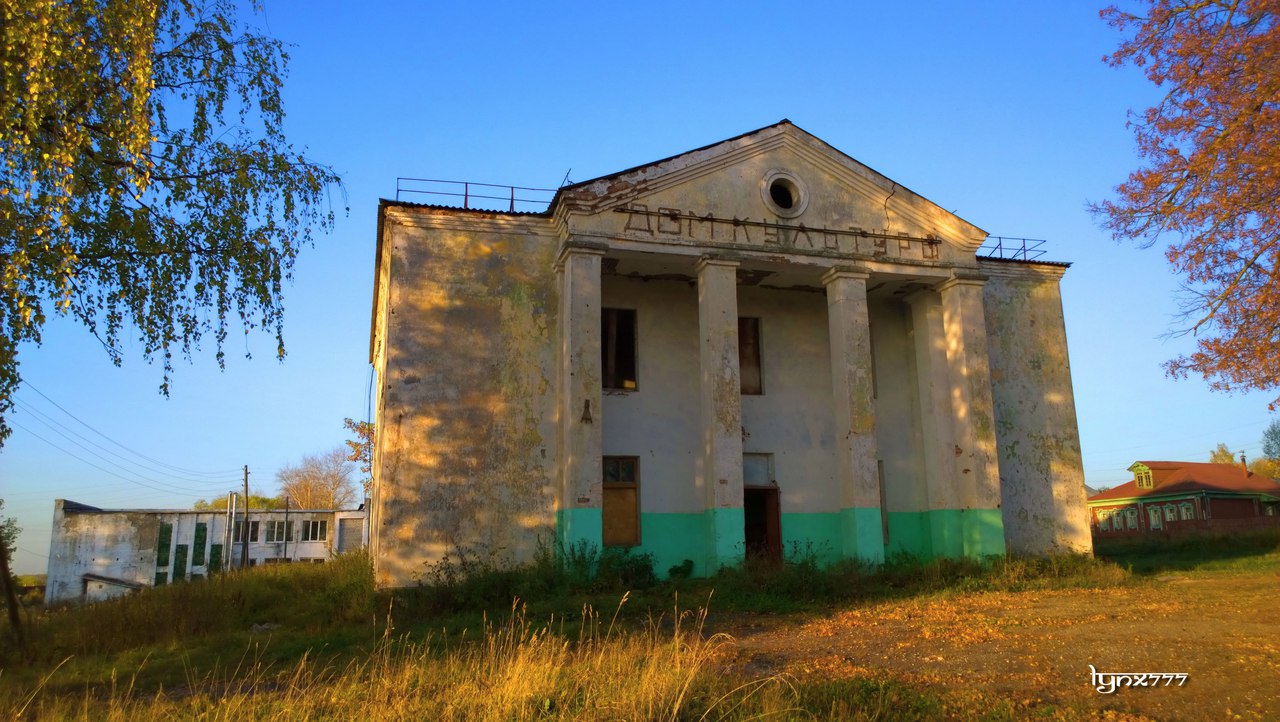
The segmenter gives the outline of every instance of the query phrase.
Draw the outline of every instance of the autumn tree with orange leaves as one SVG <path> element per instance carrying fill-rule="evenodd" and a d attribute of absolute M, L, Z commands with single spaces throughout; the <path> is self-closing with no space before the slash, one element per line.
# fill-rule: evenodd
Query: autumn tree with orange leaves
<path fill-rule="evenodd" d="M 1106 61 L 1113 66 L 1135 65 L 1165 93 L 1158 103 L 1130 119 L 1143 165 L 1116 188 L 1117 198 L 1092 206 L 1116 239 L 1135 240 L 1145 246 L 1168 240 L 1166 256 L 1184 284 L 1182 331 L 1197 336 L 1197 351 L 1168 361 L 1165 368 L 1174 377 L 1202 374 L 1215 391 L 1268 390 L 1280 387 L 1280 29 L 1280 0 L 1148 0 L 1145 15 L 1131 14 L 1110 6 L 1101 16 L 1127 37 Z"/>

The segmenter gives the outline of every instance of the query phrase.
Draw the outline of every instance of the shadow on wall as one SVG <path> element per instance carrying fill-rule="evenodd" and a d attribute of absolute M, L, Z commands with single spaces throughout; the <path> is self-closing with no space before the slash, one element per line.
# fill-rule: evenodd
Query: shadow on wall
<path fill-rule="evenodd" d="M 382 583 L 407 584 L 420 579 L 428 564 L 458 552 L 499 560 L 528 558 L 539 535 L 552 533 L 554 446 L 554 376 L 556 305 L 553 243 L 531 234 L 505 237 L 389 225 L 387 232 L 392 254 L 386 358 L 379 423 L 382 439 L 379 578 Z"/>

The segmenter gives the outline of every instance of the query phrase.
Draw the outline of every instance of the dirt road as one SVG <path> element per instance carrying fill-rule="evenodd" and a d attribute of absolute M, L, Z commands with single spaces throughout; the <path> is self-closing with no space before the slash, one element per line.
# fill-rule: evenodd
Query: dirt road
<path fill-rule="evenodd" d="M 783 673 L 800 678 L 890 677 L 936 693 L 965 709 L 981 709 L 986 701 L 1009 700 L 1029 716 L 1053 712 L 1053 708 L 1082 707 L 1105 718 L 1175 720 L 1280 719 L 1280 573 L 1252 572 L 1169 574 L 1133 586 L 1096 590 L 964 593 L 873 604 L 823 615 L 772 617 L 733 615 L 719 620 L 715 627 L 734 636 L 735 666 L 752 677 Z M 1105 673 L 1186 673 L 1185 684 L 1120 688 L 1112 694 L 1099 694 L 1092 683 L 1090 666 Z"/>

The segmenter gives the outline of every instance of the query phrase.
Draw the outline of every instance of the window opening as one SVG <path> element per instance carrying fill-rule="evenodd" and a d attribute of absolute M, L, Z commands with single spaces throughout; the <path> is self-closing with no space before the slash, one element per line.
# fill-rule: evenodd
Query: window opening
<path fill-rule="evenodd" d="M 796 203 L 798 195 L 798 190 L 792 182 L 784 178 L 776 178 L 770 185 L 769 189 L 770 197 L 777 206 L 785 210 L 789 210 L 793 208 Z"/>
<path fill-rule="evenodd" d="M 252 521 L 248 523 L 248 542 L 258 542 L 259 537 L 260 521 Z M 233 542 L 244 542 L 245 521 L 239 520 L 234 523 L 234 533 Z"/>
<path fill-rule="evenodd" d="M 301 541 L 323 541 L 327 539 L 327 520 L 310 520 L 308 521 L 303 521 L 301 526 L 302 530 L 302 534 Z"/>
<path fill-rule="evenodd" d="M 636 390 L 638 386 L 637 363 L 636 313 L 634 309 L 603 308 L 601 319 L 601 354 L 603 387 L 607 389 L 628 390 Z"/>
<path fill-rule="evenodd" d="M 763 387 L 760 338 L 760 318 L 738 318 L 738 346 L 740 369 L 740 394 L 745 395 L 763 395 Z"/>

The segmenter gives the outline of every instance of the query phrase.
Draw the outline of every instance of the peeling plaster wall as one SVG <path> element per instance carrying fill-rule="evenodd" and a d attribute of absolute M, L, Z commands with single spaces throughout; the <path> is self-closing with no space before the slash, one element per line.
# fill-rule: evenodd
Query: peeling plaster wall
<path fill-rule="evenodd" d="M 903 305 L 895 301 L 873 301 L 869 306 L 876 393 L 876 432 L 878 456 L 883 461 L 886 505 L 890 514 L 901 512 L 921 512 L 929 509 L 924 479 L 921 430 L 917 413 L 916 364 Z M 896 548 L 891 529 L 890 549 Z"/>
<path fill-rule="evenodd" d="M 63 500 L 56 500 L 45 599 L 47 605 L 80 599 L 84 590 L 83 575 L 87 573 L 148 586 L 153 585 L 156 566 L 156 544 L 160 522 L 174 520 L 162 519 L 157 515 L 141 512 L 97 513 L 63 512 Z"/>
<path fill-rule="evenodd" d="M 226 511 L 164 510 L 104 510 L 56 499 L 49 560 L 46 605 L 69 601 L 94 601 L 131 592 L 129 585 L 84 578 L 91 575 L 143 587 L 156 586 L 158 575 L 163 575 L 163 583 L 196 579 L 218 571 L 215 561 L 239 567 L 241 543 L 229 543 Z M 360 521 L 355 546 L 362 546 L 368 535 L 364 511 L 296 510 L 289 512 L 252 510 L 249 518 L 260 525 L 258 540 L 248 542 L 249 559 L 255 564 L 287 557 L 292 560 L 327 560 L 333 556 L 339 540 L 339 519 Z M 291 522 L 293 535 L 286 546 L 283 540 L 267 542 L 265 525 L 269 522 Z M 326 521 L 326 539 L 302 542 L 302 521 Z M 167 555 L 157 548 L 162 523 L 169 525 Z M 203 546 L 196 529 L 203 524 Z M 156 564 L 161 557 L 167 558 L 165 565 Z M 185 547 L 184 556 L 179 554 L 179 546 Z"/>
<path fill-rule="evenodd" d="M 371 536 L 379 585 L 412 585 L 446 554 L 484 555 L 501 562 L 527 559 L 538 538 L 551 539 L 556 518 L 565 539 L 601 539 L 602 455 L 640 457 L 640 551 L 655 553 L 657 571 L 693 558 L 697 575 L 742 557 L 744 522 L 742 453 L 773 454 L 783 544 L 816 540 L 838 555 L 882 559 L 880 552 L 982 557 L 1012 551 L 1039 553 L 1088 548 L 1078 439 L 1057 284 L 1062 266 L 976 260 L 985 232 L 785 122 L 746 135 L 561 190 L 547 215 L 509 214 L 384 202 L 380 212 L 378 274 L 371 353 L 379 379 Z M 638 389 L 600 392 L 598 305 L 637 310 Z M 760 318 L 764 395 L 738 397 L 734 279 L 737 315 Z M 873 414 L 867 402 L 866 328 L 877 388 Z M 882 462 L 888 545 L 882 540 L 876 460 Z"/>
<path fill-rule="evenodd" d="M 379 584 L 401 586 L 417 582 L 443 555 L 478 555 L 498 561 L 522 561 L 531 558 L 539 539 L 550 540 L 553 522 L 555 442 L 555 349 L 557 292 L 553 270 L 556 246 L 543 219 L 505 225 L 482 213 L 442 218 L 390 209 L 383 226 L 385 268 L 381 339 L 387 344 L 377 360 L 380 384 L 377 445 L 375 460 L 376 573 Z"/>
<path fill-rule="evenodd" d="M 841 508 L 840 490 L 836 482 L 834 420 L 826 296 L 821 293 L 752 287 L 739 287 L 739 316 L 759 317 L 764 395 L 743 395 L 744 453 L 772 453 L 782 514 L 835 513 Z"/>
<path fill-rule="evenodd" d="M 1010 553 L 1039 554 L 1062 552 L 1091 552 L 1092 546 L 1086 508 L 1081 454 L 1059 286 L 1063 268 L 1057 266 L 985 262 L 982 270 L 990 275 L 984 293 L 1005 534 Z"/>
<path fill-rule="evenodd" d="M 640 513 L 703 514 L 706 496 L 701 483 L 702 458 L 699 392 L 697 293 L 689 282 L 667 281 L 635 281 L 605 275 L 602 286 L 602 306 L 637 310 L 637 390 L 633 392 L 605 391 L 603 398 L 602 441 L 604 455 L 640 456 Z"/>

